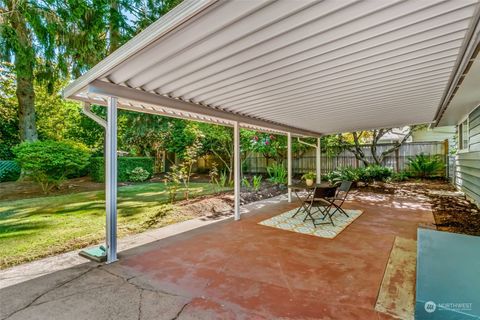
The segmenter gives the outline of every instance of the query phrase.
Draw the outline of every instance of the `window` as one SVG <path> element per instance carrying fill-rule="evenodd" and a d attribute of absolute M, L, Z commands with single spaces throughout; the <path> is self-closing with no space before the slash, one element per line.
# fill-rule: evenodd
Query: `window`
<path fill-rule="evenodd" d="M 463 151 L 468 150 L 469 139 L 468 124 L 468 119 L 467 117 L 458 127 L 458 149 L 459 151 Z"/>

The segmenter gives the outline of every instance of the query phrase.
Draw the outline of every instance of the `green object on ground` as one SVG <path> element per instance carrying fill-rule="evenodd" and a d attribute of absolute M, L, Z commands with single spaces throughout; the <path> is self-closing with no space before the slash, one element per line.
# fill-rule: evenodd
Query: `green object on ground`
<path fill-rule="evenodd" d="M 11 181 L 16 181 L 20 176 L 21 170 L 17 163 L 15 161 L 9 160 L 0 160 L 0 182 Z"/>
<path fill-rule="evenodd" d="M 79 252 L 79 255 L 88 259 L 98 262 L 102 262 L 106 261 L 106 250 L 104 246 L 100 246 L 98 247 L 97 247 L 85 249 Z"/>
<path fill-rule="evenodd" d="M 420 320 L 457 320 L 480 319 L 480 257 L 479 253 L 480 243 L 480 237 L 452 233 L 420 228 L 418 232 L 417 249 L 417 273 L 415 319 Z"/>

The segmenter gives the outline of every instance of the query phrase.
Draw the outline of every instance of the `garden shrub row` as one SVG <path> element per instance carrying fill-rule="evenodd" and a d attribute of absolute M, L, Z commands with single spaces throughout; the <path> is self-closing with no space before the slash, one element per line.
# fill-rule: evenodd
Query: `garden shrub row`
<path fill-rule="evenodd" d="M 340 182 L 344 180 L 351 181 L 355 183 L 358 182 L 371 183 L 376 182 L 385 181 L 391 178 L 393 173 L 392 169 L 385 167 L 376 165 L 372 165 L 367 167 L 353 168 L 349 167 L 333 171 L 323 177 L 332 183 L 336 183 Z"/>
<path fill-rule="evenodd" d="M 154 168 L 154 158 L 150 157 L 118 157 L 118 182 L 122 182 L 131 181 L 131 174 L 135 169 L 140 168 L 145 169 L 149 174 L 150 177 L 153 172 Z M 90 161 L 90 174 L 93 180 L 97 182 L 105 182 L 105 166 L 103 157 L 92 157 Z"/>
<path fill-rule="evenodd" d="M 17 163 L 15 161 L 11 160 L 0 160 L 0 182 L 12 181 L 16 181 L 20 176 L 21 170 Z"/>

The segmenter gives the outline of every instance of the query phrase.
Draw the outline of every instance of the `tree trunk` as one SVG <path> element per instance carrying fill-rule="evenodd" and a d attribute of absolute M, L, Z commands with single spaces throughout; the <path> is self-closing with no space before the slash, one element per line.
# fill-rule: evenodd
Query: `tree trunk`
<path fill-rule="evenodd" d="M 110 3 L 109 26 L 109 41 L 110 39 L 109 53 L 113 52 L 120 47 L 120 35 L 121 37 L 120 29 L 120 25 L 121 15 L 118 2 L 117 0 L 111 0 Z"/>
<path fill-rule="evenodd" d="M 18 100 L 19 110 L 19 123 L 20 137 L 22 141 L 33 141 L 38 140 L 38 136 L 36 128 L 36 122 L 34 102 L 35 96 L 33 85 L 33 79 L 26 77 L 17 77 L 17 82 L 16 95 Z"/>
<path fill-rule="evenodd" d="M 22 141 L 33 141 L 38 140 L 38 136 L 36 127 L 35 104 L 34 79 L 35 54 L 25 21 L 15 14 L 11 21 L 12 27 L 15 29 L 19 44 L 15 51 L 15 68 L 17 85 L 16 88 L 16 93 L 19 109 L 19 123 L 20 137 Z"/>

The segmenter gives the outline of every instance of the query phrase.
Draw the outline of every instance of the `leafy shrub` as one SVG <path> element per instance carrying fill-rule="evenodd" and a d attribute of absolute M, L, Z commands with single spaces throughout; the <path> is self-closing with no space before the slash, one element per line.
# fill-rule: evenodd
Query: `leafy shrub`
<path fill-rule="evenodd" d="M 269 176 L 269 179 L 272 183 L 277 184 L 286 184 L 287 182 L 287 171 L 285 167 L 279 164 L 274 164 L 268 167 L 267 168 L 267 172 Z"/>
<path fill-rule="evenodd" d="M 393 171 L 390 168 L 382 166 L 376 165 L 371 165 L 365 168 L 361 168 L 361 170 L 359 170 L 359 180 L 363 182 L 368 184 L 369 183 L 375 182 L 384 181 L 388 180 L 392 175 Z"/>
<path fill-rule="evenodd" d="M 359 173 L 362 168 L 357 169 L 349 167 L 345 168 L 344 168 L 332 171 L 324 176 L 326 180 L 327 180 L 332 184 L 336 184 L 341 182 L 342 181 L 349 181 L 356 182 L 360 181 L 360 177 Z"/>
<path fill-rule="evenodd" d="M 146 157 L 118 157 L 118 181 L 120 182 L 133 181 L 130 178 L 130 172 L 135 169 L 139 167 L 149 172 L 153 172 L 154 166 L 154 158 Z M 93 180 L 97 182 L 104 182 L 105 178 L 105 163 L 103 157 L 93 157 L 90 161 L 90 174 Z"/>
<path fill-rule="evenodd" d="M 16 160 L 24 172 L 25 176 L 29 177 L 34 181 L 40 184 L 44 193 L 48 193 L 53 187 L 57 187 L 71 174 L 80 171 L 87 166 L 90 156 L 88 148 L 82 144 L 69 141 L 38 141 L 34 142 L 25 142 L 15 147 L 13 151 L 16 157 Z"/>
<path fill-rule="evenodd" d="M 21 170 L 20 168 L 15 161 L 10 160 L 6 160 L 4 161 L 0 161 L 0 182 L 11 181 L 16 181 L 20 176 Z"/>
<path fill-rule="evenodd" d="M 370 183 L 378 181 L 385 181 L 390 178 L 393 172 L 390 168 L 374 165 L 364 168 L 353 168 L 349 167 L 335 170 L 325 175 L 324 178 L 334 185 L 342 181 L 351 181 L 355 183 L 358 182 Z"/>
<path fill-rule="evenodd" d="M 409 158 L 409 168 L 412 174 L 417 177 L 424 178 L 432 177 L 439 174 L 440 171 L 444 169 L 444 164 L 438 155 L 434 156 L 428 156 L 422 153 L 420 154 Z"/>
<path fill-rule="evenodd" d="M 396 182 L 400 182 L 408 180 L 411 176 L 411 174 L 407 171 L 404 170 L 397 173 L 393 173 L 391 177 L 391 180 Z"/>
<path fill-rule="evenodd" d="M 150 173 L 148 171 L 141 167 L 136 167 L 136 168 L 129 172 L 129 181 L 136 182 L 142 182 L 146 180 L 150 177 Z"/>

